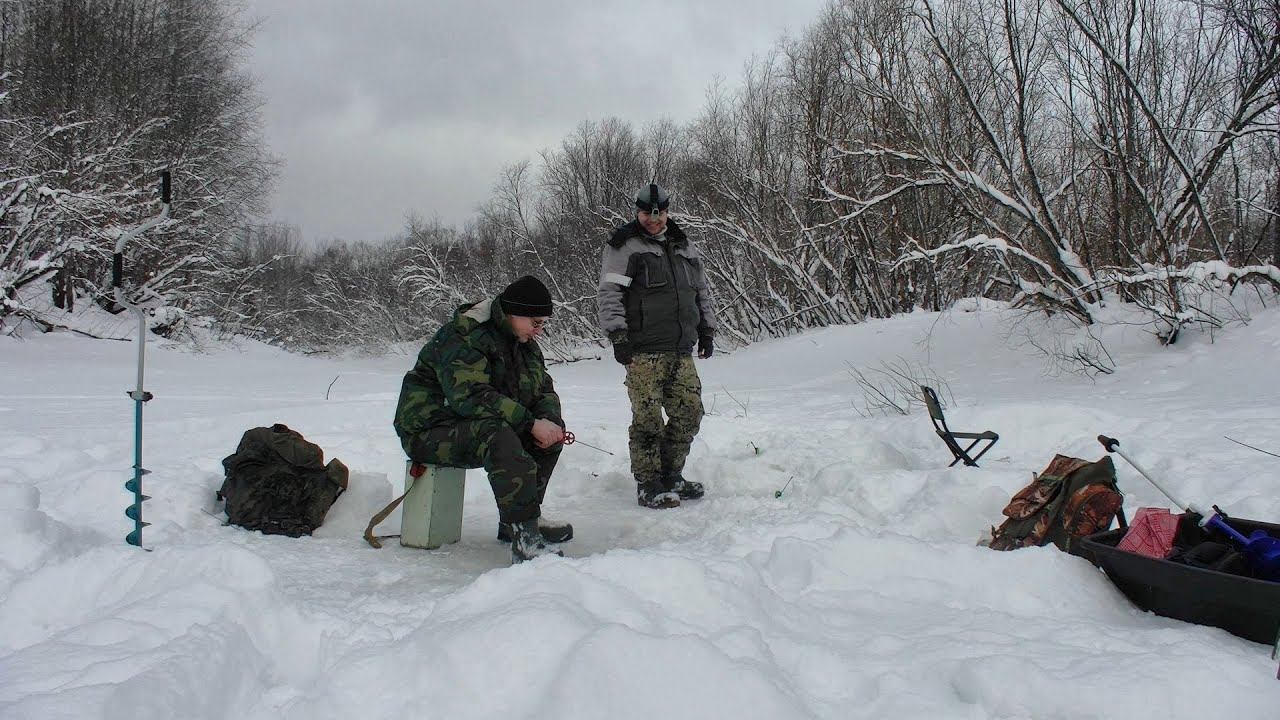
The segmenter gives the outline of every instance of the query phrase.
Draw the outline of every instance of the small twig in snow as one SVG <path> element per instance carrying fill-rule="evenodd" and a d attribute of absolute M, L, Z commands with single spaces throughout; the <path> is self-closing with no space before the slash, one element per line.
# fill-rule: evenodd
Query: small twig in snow
<path fill-rule="evenodd" d="M 736 403 L 743 409 L 745 415 L 748 411 L 747 406 L 742 403 L 735 398 L 727 389 L 722 386 L 722 390 Z M 749 396 L 748 401 L 749 403 Z"/>

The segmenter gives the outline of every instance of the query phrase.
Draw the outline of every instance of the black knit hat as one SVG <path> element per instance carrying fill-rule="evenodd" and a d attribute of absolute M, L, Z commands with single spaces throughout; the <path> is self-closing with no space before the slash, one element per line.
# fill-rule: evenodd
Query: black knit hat
<path fill-rule="evenodd" d="M 551 316 L 553 312 L 553 307 L 551 295 L 545 285 L 534 276 L 523 276 L 507 286 L 499 296 L 499 300 L 502 308 L 506 314 L 527 317 L 542 317 Z"/>

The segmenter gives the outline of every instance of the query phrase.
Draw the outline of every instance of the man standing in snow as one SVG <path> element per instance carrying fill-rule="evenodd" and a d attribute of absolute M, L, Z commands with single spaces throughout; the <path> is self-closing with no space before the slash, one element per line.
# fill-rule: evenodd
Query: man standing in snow
<path fill-rule="evenodd" d="M 541 520 L 541 504 L 565 438 L 561 407 L 537 340 L 554 309 L 547 287 L 535 277 L 524 276 L 507 286 L 497 298 L 462 306 L 422 349 L 412 370 L 405 375 L 393 425 L 409 458 L 418 463 L 470 468 L 485 467 L 499 509 L 499 539 L 511 541 L 513 563 L 552 553 L 545 543 L 566 541 L 572 537 L 572 525 Z"/>
<path fill-rule="evenodd" d="M 716 322 L 701 255 L 669 215 L 669 193 L 656 183 L 638 190 L 636 219 L 617 229 L 604 247 L 597 299 L 599 323 L 613 345 L 614 358 L 626 367 L 626 385 L 632 409 L 629 442 L 631 469 L 636 481 L 638 504 L 651 508 L 669 508 L 704 494 L 703 484 L 683 478 L 684 464 L 704 413 L 700 381 L 691 356 L 696 341 L 699 358 L 711 358 Z"/>

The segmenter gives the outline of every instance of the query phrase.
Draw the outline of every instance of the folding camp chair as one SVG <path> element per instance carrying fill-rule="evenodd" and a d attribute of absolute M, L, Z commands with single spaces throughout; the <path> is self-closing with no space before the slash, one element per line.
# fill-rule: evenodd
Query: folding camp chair
<path fill-rule="evenodd" d="M 931 387 L 921 386 L 921 390 L 936 432 L 948 447 L 954 458 L 949 467 L 963 461 L 966 466 L 978 467 L 977 460 L 991 448 L 999 438 L 998 434 L 989 430 L 980 433 L 964 432 L 956 432 L 949 429 L 937 394 Z M 970 455 L 974 448 L 985 441 L 987 444 L 975 455 Z M 957 440 L 972 440 L 967 447 L 962 448 Z"/>

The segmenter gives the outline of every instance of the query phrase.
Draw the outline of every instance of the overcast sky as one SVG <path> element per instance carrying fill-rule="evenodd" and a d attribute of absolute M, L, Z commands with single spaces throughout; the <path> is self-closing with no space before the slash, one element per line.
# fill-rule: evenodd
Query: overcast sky
<path fill-rule="evenodd" d="M 581 121 L 618 116 L 638 128 L 665 115 L 680 124 L 697 117 L 715 77 L 736 88 L 748 58 L 768 52 L 785 33 L 796 37 L 815 20 L 827 0 L 630 0 L 247 0 L 247 18 L 261 21 L 246 60 L 264 98 L 264 129 L 270 152 L 284 161 L 267 218 L 300 226 L 306 239 L 380 240 L 400 232 L 409 213 L 460 225 L 487 199 L 502 167 L 557 145 Z"/>

